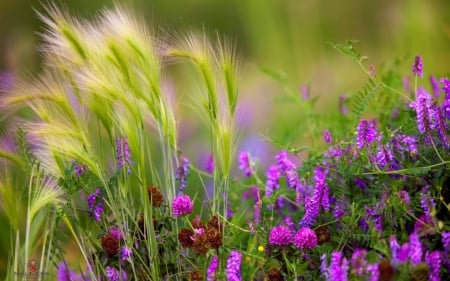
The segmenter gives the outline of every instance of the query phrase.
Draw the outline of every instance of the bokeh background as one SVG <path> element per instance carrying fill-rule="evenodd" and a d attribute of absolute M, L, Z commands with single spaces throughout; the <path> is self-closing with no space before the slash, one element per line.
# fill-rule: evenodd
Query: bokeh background
<path fill-rule="evenodd" d="M 294 106 L 278 101 L 277 97 L 284 94 L 287 89 L 299 94 L 301 86 L 309 85 L 311 96 L 320 96 L 317 110 L 324 112 L 337 109 L 339 95 L 360 89 L 366 80 L 365 75 L 353 61 L 334 50 L 327 42 L 343 42 L 348 39 L 360 40 L 357 46 L 361 53 L 369 57 L 368 64 L 373 64 L 377 69 L 387 64 L 395 64 L 402 73 L 408 74 L 415 55 L 423 55 L 426 77 L 432 73 L 438 77 L 450 75 L 450 1 L 446 0 L 364 0 L 195 0 L 137 0 L 132 1 L 115 1 L 119 3 L 129 3 L 146 16 L 149 25 L 156 26 L 159 31 L 168 32 L 203 28 L 212 34 L 218 33 L 234 40 L 242 58 L 241 95 L 242 148 L 253 148 L 255 155 L 267 150 L 257 149 L 258 145 L 271 145 L 261 140 L 261 134 L 272 136 L 279 135 L 301 121 L 301 115 Z M 46 11 L 42 1 L 24 0 L 0 0 L 0 72 L 7 73 L 24 80 L 41 71 L 43 67 L 39 52 L 40 38 L 39 34 L 45 31 L 36 14 L 36 11 Z M 81 17 L 92 17 L 102 9 L 114 5 L 112 0 L 93 0 L 49 1 L 67 6 L 69 11 Z M 0 272 L 6 267 L 7 253 L 11 245 L 6 221 L 0 214 Z M 194 146 L 194 130 L 188 126 L 181 128 L 187 147 Z M 281 78 L 282 83 L 265 73 L 268 71 Z"/>

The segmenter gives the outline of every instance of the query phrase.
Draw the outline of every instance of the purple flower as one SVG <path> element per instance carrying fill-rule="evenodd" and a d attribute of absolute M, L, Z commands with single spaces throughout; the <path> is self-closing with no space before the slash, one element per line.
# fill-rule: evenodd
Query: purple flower
<path fill-rule="evenodd" d="M 443 86 L 442 90 L 444 91 L 445 95 L 441 107 L 441 109 L 444 113 L 446 119 L 450 119 L 450 80 L 447 78 L 441 78 L 440 81 Z"/>
<path fill-rule="evenodd" d="M 101 195 L 101 190 L 97 188 L 95 192 L 92 194 L 88 195 L 88 212 L 91 217 L 93 217 L 93 219 L 97 221 L 101 221 L 101 216 L 104 210 L 104 200 L 102 196 Z"/>
<path fill-rule="evenodd" d="M 132 165 L 134 163 L 130 160 L 131 156 L 129 145 L 127 140 L 126 137 L 117 137 L 116 140 L 116 149 L 117 165 L 118 169 L 122 169 L 126 162 L 128 165 Z"/>
<path fill-rule="evenodd" d="M 106 266 L 105 274 L 108 281 L 123 281 L 127 280 L 127 276 L 126 272 L 122 270 L 120 273 L 116 268 L 108 266 Z"/>
<path fill-rule="evenodd" d="M 377 139 L 377 131 L 375 127 L 375 123 L 374 121 L 370 121 L 370 122 L 364 119 L 363 120 L 362 119 L 357 127 L 357 134 L 356 141 L 357 147 L 358 149 L 362 149 L 366 146 L 368 146 L 374 141 Z"/>
<path fill-rule="evenodd" d="M 183 192 L 185 190 L 187 182 L 187 178 L 189 174 L 189 170 L 190 164 L 189 159 L 186 157 L 182 157 L 181 160 L 181 164 L 176 170 L 176 180 L 178 180 L 180 184 L 179 188 L 180 192 Z"/>
<path fill-rule="evenodd" d="M 205 167 L 205 171 L 210 174 L 212 174 L 214 173 L 215 165 L 214 158 L 213 154 L 209 154 L 208 159 L 207 157 L 207 162 Z"/>
<path fill-rule="evenodd" d="M 400 190 L 402 191 L 399 191 L 397 195 L 402 202 L 407 205 L 410 205 L 411 204 L 410 197 L 408 192 L 404 190 Z"/>
<path fill-rule="evenodd" d="M 240 270 L 242 258 L 242 254 L 235 250 L 232 250 L 230 255 L 227 260 L 226 271 L 227 281 L 242 281 L 241 273 Z"/>
<path fill-rule="evenodd" d="M 442 112 L 443 111 L 438 108 L 434 108 L 431 112 L 432 122 L 432 127 L 436 128 L 437 133 L 439 138 L 445 147 L 447 148 L 450 146 L 447 134 L 448 128 L 447 122 L 446 121 Z"/>
<path fill-rule="evenodd" d="M 173 216 L 176 217 L 189 214 L 192 213 L 193 209 L 193 203 L 189 196 L 183 194 L 173 199 L 172 206 L 172 208 Z"/>
<path fill-rule="evenodd" d="M 423 77 L 423 62 L 422 57 L 418 55 L 418 56 L 415 57 L 415 61 L 412 67 L 412 71 L 414 75 L 421 77 Z"/>
<path fill-rule="evenodd" d="M 123 236 L 119 229 L 116 227 L 114 226 L 109 228 L 109 232 L 116 240 L 120 240 L 123 239 Z"/>
<path fill-rule="evenodd" d="M 366 268 L 367 264 L 366 258 L 367 252 L 366 250 L 362 249 L 357 249 L 352 253 L 351 264 L 352 272 L 357 276 L 362 276 Z"/>
<path fill-rule="evenodd" d="M 425 215 L 429 217 L 431 216 L 431 210 L 429 209 L 433 209 L 435 208 L 435 204 L 434 199 L 429 196 L 429 192 L 427 192 L 429 186 L 425 186 L 421 189 L 420 196 L 420 203 Z"/>
<path fill-rule="evenodd" d="M 432 97 L 422 88 L 418 88 L 416 100 L 408 105 L 416 111 L 416 117 L 417 125 L 418 129 L 421 134 L 428 133 L 428 135 L 431 131 L 432 125 L 431 116 L 433 115 L 432 111 L 434 110 L 433 105 Z"/>
<path fill-rule="evenodd" d="M 245 177 L 250 177 L 252 174 L 252 165 L 251 163 L 249 154 L 246 152 L 241 152 L 239 155 L 239 169 L 243 171 Z"/>
<path fill-rule="evenodd" d="M 277 163 L 280 170 L 282 174 L 286 173 L 286 171 L 291 170 L 295 170 L 296 168 L 295 164 L 287 158 L 287 153 L 285 150 L 281 150 L 276 156 Z"/>
<path fill-rule="evenodd" d="M 5 93 L 6 93 L 12 90 L 13 87 L 15 82 L 14 80 L 14 76 L 11 72 L 5 71 L 1 71 L 0 74 L 0 93 L 4 92 Z"/>
<path fill-rule="evenodd" d="M 415 266 L 419 265 L 422 261 L 422 247 L 418 234 L 414 232 L 410 235 L 409 240 L 409 253 L 410 261 L 413 266 Z"/>
<path fill-rule="evenodd" d="M 369 274 L 369 279 L 366 280 L 370 281 L 378 281 L 380 275 L 379 268 L 378 264 L 371 264 L 367 266 L 367 271 Z"/>
<path fill-rule="evenodd" d="M 328 281 L 329 280 L 338 281 L 344 281 L 348 280 L 347 274 L 348 268 L 348 263 L 346 259 L 347 258 L 342 258 L 342 253 L 340 252 L 333 252 L 331 255 L 330 265 L 328 269 L 329 277 Z"/>
<path fill-rule="evenodd" d="M 57 275 L 57 281 L 78 281 L 85 280 L 87 281 L 91 279 L 83 279 L 81 275 L 79 274 L 75 274 L 74 271 L 70 270 L 67 266 L 65 262 L 60 262 L 58 266 Z"/>
<path fill-rule="evenodd" d="M 270 197 L 272 195 L 273 191 L 279 188 L 279 179 L 281 176 L 278 165 L 273 165 L 271 166 L 270 166 L 266 174 L 267 178 L 266 185 L 266 192 L 265 196 L 268 197 Z"/>
<path fill-rule="evenodd" d="M 289 245 L 292 241 L 293 236 L 292 233 L 291 229 L 287 226 L 283 225 L 279 225 L 272 228 L 269 234 L 269 244 L 277 246 L 282 246 Z"/>
<path fill-rule="evenodd" d="M 79 178 L 84 173 L 86 169 L 86 166 L 77 164 L 74 164 L 74 171 L 75 175 Z"/>
<path fill-rule="evenodd" d="M 310 90 L 308 85 L 304 85 L 300 87 L 300 91 L 302 95 L 303 100 L 308 100 L 310 99 L 310 95 L 309 90 Z"/>
<path fill-rule="evenodd" d="M 314 231 L 309 228 L 300 228 L 297 232 L 293 239 L 293 243 L 299 250 L 310 249 L 311 249 L 317 246 L 317 237 Z"/>
<path fill-rule="evenodd" d="M 125 261 L 132 258 L 133 257 L 133 253 L 131 249 L 129 247 L 125 246 L 120 250 L 121 260 L 124 261 Z"/>
<path fill-rule="evenodd" d="M 402 80 L 403 86 L 405 93 L 409 93 L 411 91 L 410 86 L 410 77 L 408 76 L 404 76 Z"/>
<path fill-rule="evenodd" d="M 348 113 L 348 109 L 346 105 L 345 106 L 345 102 L 347 98 L 348 97 L 344 94 L 339 96 L 339 110 L 342 115 L 347 115 Z"/>
<path fill-rule="evenodd" d="M 440 95 L 440 89 L 439 82 L 434 75 L 430 75 L 429 80 L 430 78 L 430 82 L 433 92 L 433 93 L 436 99 L 439 99 Z"/>
<path fill-rule="evenodd" d="M 207 274 L 206 279 L 207 277 L 207 281 L 213 281 L 217 280 L 215 278 L 216 273 L 219 263 L 219 259 L 217 256 L 213 256 L 211 259 L 211 261 L 206 274 Z"/>
<path fill-rule="evenodd" d="M 329 280 L 329 276 L 327 268 L 327 259 L 326 254 L 322 254 L 320 258 L 321 262 L 320 269 L 321 275 L 324 276 L 327 281 Z"/>
<path fill-rule="evenodd" d="M 387 166 L 393 162 L 394 158 L 393 154 L 390 148 L 386 145 L 379 144 L 377 148 L 376 161 L 378 166 L 382 169 Z"/>
<path fill-rule="evenodd" d="M 326 181 L 326 177 L 327 171 L 320 167 L 316 167 L 314 171 L 315 189 L 313 196 L 307 200 L 306 199 L 305 206 L 306 211 L 304 216 L 298 224 L 302 227 L 311 227 L 314 223 L 316 219 L 319 214 L 321 204 L 324 208 L 329 208 L 329 200 L 328 196 L 329 190 Z"/>
<path fill-rule="evenodd" d="M 401 134 L 395 136 L 395 139 L 399 141 L 399 145 L 400 143 L 402 145 L 395 148 L 398 149 L 402 151 L 405 151 L 409 153 L 414 156 L 418 154 L 418 142 L 417 138 L 413 136 L 409 136 Z"/>
<path fill-rule="evenodd" d="M 443 252 L 443 261 L 446 266 L 447 266 L 447 269 L 450 273 L 450 232 L 448 232 L 444 231 L 442 234 L 441 239 L 443 246 L 444 251 Z"/>
<path fill-rule="evenodd" d="M 439 274 L 440 276 L 441 259 L 440 252 L 438 251 L 434 251 L 430 253 L 427 252 L 425 256 L 425 261 L 428 266 L 429 270 L 429 280 L 432 281 L 440 281 L 440 279 Z"/>
<path fill-rule="evenodd" d="M 324 140 L 327 144 L 331 144 L 332 140 L 332 138 L 331 134 L 329 130 L 324 130 L 323 132 L 323 136 Z"/>

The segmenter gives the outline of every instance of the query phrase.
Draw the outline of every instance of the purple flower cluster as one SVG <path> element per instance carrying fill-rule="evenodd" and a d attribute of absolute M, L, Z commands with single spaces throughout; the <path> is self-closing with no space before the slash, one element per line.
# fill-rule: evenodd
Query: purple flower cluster
<path fill-rule="evenodd" d="M 293 242 L 296 247 L 300 250 L 311 249 L 317 246 L 318 240 L 317 242 L 317 237 L 314 231 L 309 228 L 300 228 L 297 232 L 293 239 Z"/>
<path fill-rule="evenodd" d="M 183 192 L 186 188 L 188 175 L 189 175 L 190 162 L 188 158 L 186 157 L 182 157 L 180 166 L 176 169 L 176 180 L 178 180 L 180 184 L 179 188 L 180 192 Z"/>
<path fill-rule="evenodd" d="M 352 255 L 350 263 L 352 268 L 352 272 L 357 276 L 362 276 L 366 270 L 367 266 L 366 255 L 367 255 L 367 251 L 363 249 L 355 249 Z"/>
<path fill-rule="evenodd" d="M 439 251 L 434 251 L 430 253 L 427 252 L 425 256 L 425 261 L 429 269 L 429 271 L 428 276 L 430 281 L 440 281 L 440 274 L 441 260 L 441 256 Z"/>
<path fill-rule="evenodd" d="M 125 281 L 127 280 L 127 276 L 126 272 L 122 270 L 122 271 L 117 270 L 115 267 L 106 266 L 105 273 L 105 275 L 108 281 Z"/>
<path fill-rule="evenodd" d="M 362 119 L 358 125 L 357 128 L 357 134 L 356 141 L 357 147 L 358 149 L 362 149 L 367 146 L 368 146 L 372 143 L 377 139 L 377 131 L 375 127 L 375 121 L 368 121 L 364 119 Z"/>
<path fill-rule="evenodd" d="M 213 154 L 209 154 L 206 165 L 205 169 L 207 173 L 212 174 L 214 173 L 215 165 L 214 157 Z"/>
<path fill-rule="evenodd" d="M 443 90 L 445 94 L 444 98 L 442 102 L 441 109 L 444 115 L 447 120 L 450 119 L 450 80 L 447 78 L 442 78 L 440 81 L 443 86 L 442 90 Z"/>
<path fill-rule="evenodd" d="M 86 166 L 75 163 L 74 166 L 74 171 L 75 175 L 79 178 L 84 173 L 86 169 Z"/>
<path fill-rule="evenodd" d="M 216 280 L 215 275 L 216 277 L 216 272 L 218 268 L 219 263 L 219 259 L 217 256 L 213 256 L 211 259 L 210 265 L 208 267 L 206 275 L 207 281 L 214 281 Z"/>
<path fill-rule="evenodd" d="M 325 210 L 329 210 L 329 188 L 327 185 L 326 179 L 327 171 L 320 167 L 316 167 L 314 171 L 315 189 L 313 196 L 307 199 L 305 203 L 305 215 L 299 223 L 300 227 L 311 227 L 314 223 L 316 219 L 319 214 L 321 205 Z"/>
<path fill-rule="evenodd" d="M 433 99 L 429 93 L 428 94 L 424 88 L 418 88 L 416 100 L 408 105 L 416 111 L 416 117 L 417 125 L 418 129 L 421 134 L 426 134 L 428 142 L 434 128 L 445 147 L 449 147 L 449 143 L 447 133 L 448 124 L 444 119 L 444 115 L 446 114 L 446 109 L 442 108 L 435 107 Z"/>
<path fill-rule="evenodd" d="M 133 257 L 133 253 L 131 249 L 129 247 L 125 246 L 124 245 L 120 251 L 121 259 L 123 261 L 129 260 Z"/>
<path fill-rule="evenodd" d="M 235 250 L 232 250 L 227 260 L 226 271 L 227 280 L 230 281 L 242 281 L 241 270 L 241 268 L 242 254 Z"/>
<path fill-rule="evenodd" d="M 173 199 L 172 206 L 172 212 L 174 217 L 185 215 L 192 213 L 193 209 L 193 203 L 189 196 L 183 194 Z"/>
<path fill-rule="evenodd" d="M 101 221 L 101 216 L 104 210 L 104 200 L 101 194 L 101 190 L 97 188 L 93 194 L 88 195 L 88 209 L 89 215 L 94 218 L 93 219 L 97 221 Z"/>
<path fill-rule="evenodd" d="M 347 281 L 348 279 L 348 271 L 349 267 L 347 259 L 343 257 L 341 252 L 334 252 L 331 254 L 331 258 L 329 267 L 327 267 L 326 262 L 326 256 L 321 258 L 322 260 L 321 271 L 327 281 Z"/>
<path fill-rule="evenodd" d="M 133 162 L 131 160 L 131 154 L 128 142 L 126 137 L 117 137 L 116 140 L 116 149 L 117 165 L 118 169 L 123 169 L 125 163 L 132 166 Z"/>
<path fill-rule="evenodd" d="M 86 277 L 81 274 L 77 274 L 73 271 L 68 268 L 65 262 L 60 262 L 58 266 L 56 280 L 59 281 L 90 281 L 90 279 Z"/>
<path fill-rule="evenodd" d="M 269 244 L 277 246 L 284 246 L 288 245 L 292 242 L 293 236 L 292 230 L 287 226 L 283 225 L 279 225 L 272 228 L 269 234 Z"/>
<path fill-rule="evenodd" d="M 245 152 L 241 152 L 239 155 L 239 169 L 243 171 L 245 177 L 250 177 L 252 174 L 252 164 L 251 162 L 249 153 Z"/>
<path fill-rule="evenodd" d="M 268 168 L 266 175 L 267 176 L 266 187 L 265 197 L 269 197 L 272 195 L 273 191 L 277 190 L 280 186 L 279 181 L 280 176 L 281 178 L 281 173 L 279 170 L 278 165 L 273 165 Z"/>
<path fill-rule="evenodd" d="M 422 261 L 422 254 L 423 256 L 421 241 L 420 243 L 419 237 L 417 233 L 414 232 L 410 235 L 409 240 L 409 252 L 408 254 L 412 265 L 415 266 L 419 265 Z"/>
<path fill-rule="evenodd" d="M 418 55 L 418 56 L 415 57 L 415 61 L 412 67 L 412 71 L 415 76 L 423 77 L 424 74 L 423 69 L 423 62 L 422 57 Z"/>

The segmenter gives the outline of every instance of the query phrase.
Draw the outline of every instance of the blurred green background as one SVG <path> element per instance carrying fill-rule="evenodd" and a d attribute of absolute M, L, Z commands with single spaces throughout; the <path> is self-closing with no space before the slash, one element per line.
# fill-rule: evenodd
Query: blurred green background
<path fill-rule="evenodd" d="M 301 115 L 291 106 L 275 102 L 275 97 L 283 93 L 286 87 L 299 92 L 301 85 L 311 85 L 311 94 L 320 96 L 319 110 L 337 110 L 338 96 L 349 91 L 357 90 L 365 83 L 366 77 L 355 63 L 332 48 L 327 42 L 343 42 L 347 39 L 359 39 L 358 49 L 369 58 L 368 64 L 372 64 L 377 68 L 387 62 L 400 61 L 399 67 L 402 72 L 409 75 L 414 56 L 418 54 L 423 55 L 426 78 L 432 73 L 439 77 L 449 75 L 450 49 L 450 0 L 430 0 L 426 1 L 412 0 L 353 0 L 349 1 L 327 0 L 137 0 L 133 1 L 115 1 L 119 3 L 129 3 L 146 16 L 149 25 L 160 26 L 161 30 L 180 31 L 196 28 L 203 28 L 212 33 L 216 32 L 233 39 L 243 58 L 241 85 L 242 119 L 246 127 L 246 136 L 259 131 L 269 135 L 281 132 L 279 123 L 283 123 L 285 128 L 289 128 L 289 123 L 301 122 Z M 0 71 L 11 72 L 19 77 L 29 77 L 43 69 L 39 51 L 40 35 L 45 30 L 34 11 L 45 11 L 42 1 L 22 0 L 0 0 Z M 113 5 L 113 1 L 94 0 L 48 1 L 67 6 L 72 13 L 84 17 L 92 17 L 103 8 Z M 0 216 L 0 253 L 7 252 L 10 247 L 9 232 L 2 226 L 8 223 Z M 266 68 L 284 78 L 283 86 L 260 70 Z M 7 257 L 1 254 L 0 269 L 5 268 Z"/>

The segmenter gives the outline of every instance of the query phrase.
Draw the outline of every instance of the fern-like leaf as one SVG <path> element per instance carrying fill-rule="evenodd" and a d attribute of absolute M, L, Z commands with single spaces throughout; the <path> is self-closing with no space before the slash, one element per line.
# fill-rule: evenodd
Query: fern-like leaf
<path fill-rule="evenodd" d="M 383 89 L 383 85 L 374 79 L 369 79 L 367 83 L 364 85 L 363 89 L 356 94 L 352 99 L 352 112 L 356 121 L 358 123 L 362 115 L 366 110 L 369 105 L 374 99 L 376 95 Z"/>

